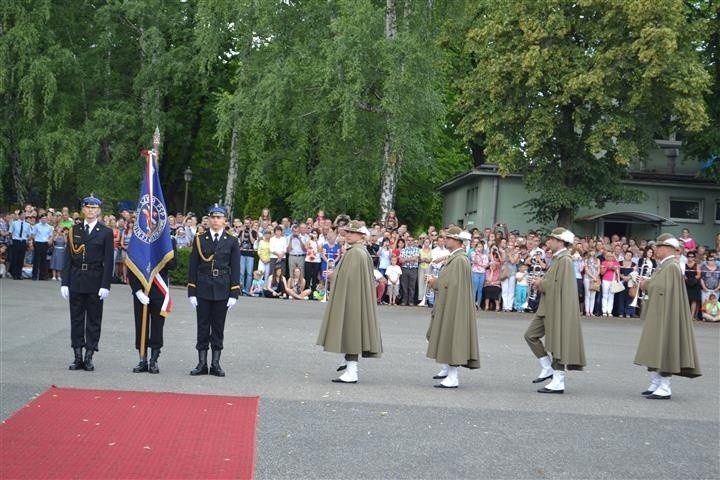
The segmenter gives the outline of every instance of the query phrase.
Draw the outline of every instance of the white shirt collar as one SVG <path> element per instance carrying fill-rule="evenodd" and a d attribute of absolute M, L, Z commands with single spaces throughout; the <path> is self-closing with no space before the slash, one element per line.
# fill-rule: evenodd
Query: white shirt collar
<path fill-rule="evenodd" d="M 89 222 L 85 221 L 84 224 L 88 226 L 88 231 L 92 231 L 95 227 L 97 223 L 97 220 L 93 221 L 95 222 Z"/>
<path fill-rule="evenodd" d="M 458 251 L 463 251 L 465 250 L 464 247 L 461 247 L 457 249 L 450 253 L 450 255 L 451 255 Z"/>
<path fill-rule="evenodd" d="M 217 234 L 218 238 L 222 238 L 222 234 L 224 233 L 224 230 L 217 230 L 210 229 L 211 237 L 213 237 L 214 238 Z"/>
<path fill-rule="evenodd" d="M 556 256 L 560 253 L 567 250 L 567 249 L 568 248 L 564 247 L 560 249 L 553 254 L 553 256 Z"/>
<path fill-rule="evenodd" d="M 662 264 L 666 262 L 668 260 L 675 257 L 673 256 L 675 255 L 668 255 L 668 256 L 662 259 L 659 263 Z"/>

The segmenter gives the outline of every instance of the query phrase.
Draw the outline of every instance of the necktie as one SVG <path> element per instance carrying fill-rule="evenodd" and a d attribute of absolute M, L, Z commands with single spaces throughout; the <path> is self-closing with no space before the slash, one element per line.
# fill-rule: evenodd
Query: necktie
<path fill-rule="evenodd" d="M 85 224 L 85 233 L 88 234 L 89 234 L 90 231 L 89 226 L 88 224 Z"/>
<path fill-rule="evenodd" d="M 219 235 L 220 234 L 215 233 L 214 236 L 214 243 L 217 243 Z"/>
<path fill-rule="evenodd" d="M 22 221 L 21 222 L 21 226 L 19 234 L 21 240 L 23 239 L 23 235 L 24 223 L 26 222 Z"/>

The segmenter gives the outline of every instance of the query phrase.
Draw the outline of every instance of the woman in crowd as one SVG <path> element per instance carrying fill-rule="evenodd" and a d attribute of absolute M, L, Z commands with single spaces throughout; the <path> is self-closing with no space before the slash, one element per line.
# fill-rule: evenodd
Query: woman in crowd
<path fill-rule="evenodd" d="M 61 280 L 62 271 L 64 267 L 65 257 L 66 253 L 65 251 L 67 243 L 67 235 L 68 229 L 63 227 L 62 225 L 58 225 L 55 229 L 55 232 L 52 238 L 52 255 L 50 265 L 53 280 Z"/>
<path fill-rule="evenodd" d="M 618 277 L 620 265 L 617 261 L 613 252 L 608 251 L 605 255 L 605 260 L 601 264 L 600 271 L 602 279 L 602 315 L 608 317 L 613 316 L 614 294 L 611 289 L 613 281 L 617 279 Z"/>
<path fill-rule="evenodd" d="M 306 253 L 304 267 L 304 277 L 305 284 L 309 289 L 311 293 L 316 289 L 321 267 L 321 258 L 318 243 L 318 231 L 314 229 L 309 233 L 309 238 L 305 245 L 306 249 Z"/>
<path fill-rule="evenodd" d="M 632 260 L 632 254 L 629 250 L 624 253 L 623 259 L 620 265 L 619 274 L 620 279 L 625 287 L 625 289 L 615 295 L 616 311 L 617 315 L 621 317 L 630 317 L 635 315 L 635 308 L 630 306 L 634 298 L 629 295 L 629 288 L 628 281 L 630 280 L 632 272 L 637 271 L 637 266 Z"/>
<path fill-rule="evenodd" d="M 381 247 L 378 252 L 378 269 L 384 276 L 388 267 L 390 266 L 392 254 L 392 251 L 390 247 L 390 242 L 389 238 L 383 238 Z"/>
<path fill-rule="evenodd" d="M 181 248 L 189 247 L 190 245 L 188 236 L 186 235 L 185 226 L 178 226 L 175 231 L 176 248 L 180 249 Z"/>
<path fill-rule="evenodd" d="M 704 321 L 709 322 L 720 322 L 720 303 L 718 303 L 718 297 L 714 293 L 709 296 L 707 301 L 703 304 L 702 313 L 702 317 Z"/>
<path fill-rule="evenodd" d="M 430 236 L 426 236 L 422 238 L 422 246 L 420 250 L 418 273 L 418 298 L 420 299 L 419 306 L 425 306 L 426 304 L 427 281 L 426 277 L 429 272 L 430 266 L 432 259 L 432 250 Z"/>
<path fill-rule="evenodd" d="M 506 312 L 512 311 L 515 301 L 517 264 L 519 260 L 519 255 L 514 245 L 510 245 L 504 238 L 501 242 L 500 257 L 502 261 L 501 268 L 501 290 L 503 310 Z"/>
<path fill-rule="evenodd" d="M 701 285 L 700 286 L 701 272 L 700 267 L 697 261 L 697 252 L 693 250 L 692 251 L 688 251 L 686 255 L 687 261 L 684 272 L 686 288 L 690 305 L 691 315 L 692 319 L 699 319 L 702 304 Z"/>
<path fill-rule="evenodd" d="M 583 274 L 584 262 L 580 246 L 578 244 L 572 248 L 571 252 L 577 287 L 580 312 L 584 312 L 584 296 L 585 294 L 584 289 Z"/>
<path fill-rule="evenodd" d="M 483 244 L 479 241 L 470 258 L 474 301 L 476 309 L 479 309 L 483 299 L 483 291 L 486 280 L 486 271 L 489 263 L 489 257 L 484 252 Z"/>
<path fill-rule="evenodd" d="M 595 256 L 593 251 L 589 250 L 584 253 L 583 260 L 583 283 L 585 295 L 584 300 L 584 312 L 585 316 L 593 316 L 596 295 L 600 287 L 600 260 Z"/>
<path fill-rule="evenodd" d="M 712 250 L 707 252 L 706 261 L 701 267 L 701 274 L 702 302 L 706 301 L 713 292 L 717 297 L 720 292 L 720 272 L 717 265 L 717 250 Z"/>
<path fill-rule="evenodd" d="M 500 275 L 501 263 L 498 251 L 491 251 L 491 259 L 487 270 L 485 274 L 483 293 L 485 304 L 484 308 L 487 312 L 490 308 L 490 300 L 494 301 L 495 311 L 500 312 L 501 308 L 501 304 L 500 300 L 501 296 L 501 286 Z"/>
<path fill-rule="evenodd" d="M 302 273 L 299 267 L 295 267 L 290 278 L 287 282 L 287 288 L 286 293 L 291 299 L 300 300 L 308 300 L 312 292 L 311 288 L 306 288 L 306 280 L 303 278 Z"/>
<path fill-rule="evenodd" d="M 288 298 L 287 287 L 287 282 L 283 274 L 283 266 L 277 266 L 274 271 L 267 284 L 264 294 L 266 298 L 281 298 L 286 299 Z"/>

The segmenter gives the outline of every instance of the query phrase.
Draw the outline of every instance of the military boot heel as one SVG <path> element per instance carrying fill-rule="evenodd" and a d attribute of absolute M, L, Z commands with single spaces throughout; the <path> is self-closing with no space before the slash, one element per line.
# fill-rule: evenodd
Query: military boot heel
<path fill-rule="evenodd" d="M 83 370 L 84 366 L 82 352 L 82 347 L 74 348 L 74 361 L 70 364 L 68 368 L 73 371 L 78 370 Z"/>
<path fill-rule="evenodd" d="M 160 349 L 152 349 L 151 356 L 149 363 L 148 368 L 149 373 L 154 374 L 158 374 L 159 372 L 159 368 L 157 362 L 158 358 L 160 354 Z"/>
<path fill-rule="evenodd" d="M 93 357 L 94 351 L 92 350 L 86 350 L 84 361 L 84 370 L 87 371 L 94 371 Z"/>
<path fill-rule="evenodd" d="M 212 350 L 212 360 L 209 371 L 210 374 L 216 376 L 221 377 L 225 377 L 225 371 L 220 367 L 219 361 L 221 354 L 221 350 Z"/>
<path fill-rule="evenodd" d="M 201 375 L 207 375 L 208 373 L 207 356 L 208 350 L 199 350 L 198 353 L 199 362 L 195 369 L 191 370 L 190 375 L 194 376 Z"/>

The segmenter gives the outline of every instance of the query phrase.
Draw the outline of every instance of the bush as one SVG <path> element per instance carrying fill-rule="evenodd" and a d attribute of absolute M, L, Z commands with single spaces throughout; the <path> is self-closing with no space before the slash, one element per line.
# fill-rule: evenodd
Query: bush
<path fill-rule="evenodd" d="M 191 248 L 180 248 L 176 250 L 176 268 L 172 270 L 169 270 L 170 281 L 171 285 L 183 286 L 187 285 L 188 278 L 189 260 L 191 252 Z"/>

